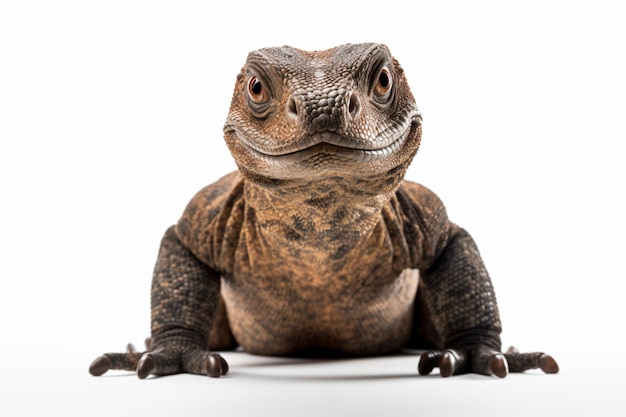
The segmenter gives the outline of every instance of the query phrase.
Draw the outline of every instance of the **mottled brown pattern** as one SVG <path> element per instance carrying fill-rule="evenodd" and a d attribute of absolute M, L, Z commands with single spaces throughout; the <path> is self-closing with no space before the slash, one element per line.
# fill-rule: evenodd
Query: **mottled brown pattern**
<path fill-rule="evenodd" d="M 224 359 L 208 352 L 242 346 L 247 352 L 270 355 L 286 355 L 314 348 L 349 355 L 372 355 L 394 352 L 408 346 L 434 348 L 419 361 L 420 374 L 440 366 L 442 376 L 468 372 L 506 376 L 508 360 L 514 372 L 540 366 L 546 373 L 558 369 L 552 358 L 542 354 L 501 353 L 500 335 L 501 325 L 494 290 L 475 243 L 467 232 L 449 220 L 442 202 L 426 187 L 402 179 L 420 144 L 422 120 L 401 68 L 383 44 L 355 44 L 318 52 L 307 52 L 289 47 L 263 49 L 251 53 L 237 80 L 223 135 L 239 168 L 203 189 L 191 200 L 178 223 L 167 231 L 163 239 L 152 284 L 152 343 L 147 353 L 108 354 L 96 360 L 90 370 L 97 376 L 109 369 L 136 369 L 140 377 L 186 372 L 220 376 L 228 371 Z"/>

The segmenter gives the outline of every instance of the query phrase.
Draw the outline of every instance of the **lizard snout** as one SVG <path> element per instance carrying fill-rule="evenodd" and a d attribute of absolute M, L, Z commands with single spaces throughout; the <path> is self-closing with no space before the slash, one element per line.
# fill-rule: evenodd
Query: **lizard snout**
<path fill-rule="evenodd" d="M 346 129 L 349 122 L 357 116 L 360 110 L 360 103 L 357 95 L 345 88 L 327 88 L 322 90 L 315 90 L 304 92 L 294 92 L 288 99 L 286 109 L 290 117 L 294 118 L 303 124 L 304 130 L 311 134 L 326 132 L 335 132 L 340 133 Z"/>

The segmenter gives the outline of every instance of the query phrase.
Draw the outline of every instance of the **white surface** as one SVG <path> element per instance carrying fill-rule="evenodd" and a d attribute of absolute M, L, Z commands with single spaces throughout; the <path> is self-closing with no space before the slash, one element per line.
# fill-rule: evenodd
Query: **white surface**
<path fill-rule="evenodd" d="M 624 155 L 626 100 L 623 12 L 618 2 L 601 1 L 449 2 L 241 2 L 169 1 L 0 1 L 0 365 L 0 415 L 29 415 L 33 409 L 49 415 L 170 415 L 180 407 L 190 415 L 209 415 L 214 407 L 264 415 L 318 415 L 336 411 L 374 416 L 397 410 L 449 415 L 485 410 L 482 415 L 624 415 L 624 365 L 618 362 L 622 350 L 624 219 Z M 235 167 L 220 135 L 235 79 L 248 51 L 265 46 L 288 44 L 306 49 L 324 49 L 344 42 L 377 41 L 387 43 L 405 70 L 425 120 L 423 145 L 407 177 L 434 189 L 446 203 L 451 218 L 473 233 L 494 281 L 505 329 L 502 340 L 523 350 L 546 350 L 558 358 L 563 372 L 557 376 L 515 375 L 503 381 L 471 376 L 450 379 L 414 377 L 417 358 L 406 357 L 310 364 L 252 366 L 263 359 L 228 353 L 233 371 L 229 378 L 218 380 L 181 376 L 141 382 L 132 377 L 91 378 L 86 370 L 93 357 L 143 339 L 149 332 L 149 284 L 160 237 L 198 189 Z"/>
<path fill-rule="evenodd" d="M 511 375 L 504 380 L 474 375 L 467 375 L 445 379 L 437 375 L 422 377 L 416 375 L 417 355 L 405 355 L 368 359 L 330 360 L 313 360 L 257 357 L 237 352 L 228 352 L 223 354 L 232 366 L 229 375 L 218 379 L 187 375 L 141 380 L 127 372 L 98 378 L 87 375 L 83 362 L 92 360 L 84 355 L 36 356 L 25 369 L 15 364 L 10 367 L 6 385 L 2 387 L 3 401 L 0 411 L 5 416 L 59 415 L 68 416 L 152 415 L 217 416 L 339 416 L 354 415 L 369 416 L 432 415 L 455 416 L 624 416 L 624 400 L 617 398 L 624 394 L 618 383 L 618 374 L 575 361 L 566 361 L 563 373 L 558 375 L 545 375 L 535 372 Z M 46 361 L 64 359 L 63 366 L 46 366 Z M 43 369 L 33 372 L 34 363 L 41 360 Z"/>

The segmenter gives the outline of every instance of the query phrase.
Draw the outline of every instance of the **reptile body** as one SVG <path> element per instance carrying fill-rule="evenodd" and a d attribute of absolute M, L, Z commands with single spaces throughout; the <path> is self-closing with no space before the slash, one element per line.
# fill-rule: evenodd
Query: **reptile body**
<path fill-rule="evenodd" d="M 146 352 L 108 353 L 96 359 L 89 370 L 98 376 L 110 369 L 136 370 L 140 377 L 186 372 L 221 376 L 229 370 L 225 360 L 217 352 L 240 346 L 250 354 L 287 355 L 314 350 L 345 355 L 377 355 L 396 352 L 406 347 L 429 349 L 420 357 L 419 372 L 426 375 L 438 366 L 443 376 L 470 372 L 500 376 L 537 367 L 551 374 L 559 370 L 555 360 L 544 353 L 501 352 L 501 325 L 494 290 L 475 243 L 465 230 L 449 220 L 441 200 L 428 188 L 403 179 L 421 141 L 422 120 L 403 71 L 386 46 L 379 44 L 348 44 L 324 51 L 309 52 L 289 47 L 267 48 L 252 52 L 237 78 L 223 136 L 239 168 L 200 191 L 189 203 L 180 220 L 165 233 L 158 256 L 152 286 L 152 336 Z"/>

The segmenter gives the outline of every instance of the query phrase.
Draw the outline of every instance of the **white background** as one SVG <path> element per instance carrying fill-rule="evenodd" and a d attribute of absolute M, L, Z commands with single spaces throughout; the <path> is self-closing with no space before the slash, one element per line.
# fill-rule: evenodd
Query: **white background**
<path fill-rule="evenodd" d="M 454 415 L 625 415 L 623 354 L 624 280 L 624 143 L 626 139 L 625 14 L 619 1 L 431 1 L 295 1 L 221 2 L 199 1 L 0 1 L 0 391 L 1 415 L 184 415 L 373 415 L 411 413 Z M 533 372 L 500 380 L 478 376 L 418 378 L 415 374 L 416 357 L 292 364 L 235 353 L 225 354 L 233 373 L 220 380 L 185 375 L 140 382 L 134 376 L 93 378 L 86 371 L 91 360 L 105 351 L 122 350 L 129 340 L 138 344 L 149 334 L 149 284 L 160 237 L 196 191 L 235 167 L 221 136 L 236 75 L 251 49 L 287 44 L 305 49 L 325 49 L 345 42 L 385 42 L 404 67 L 425 120 L 422 146 L 407 177 L 436 191 L 447 205 L 450 217 L 474 234 L 497 290 L 504 327 L 503 341 L 525 350 L 546 350 L 559 360 L 562 372 L 554 377 Z"/>

